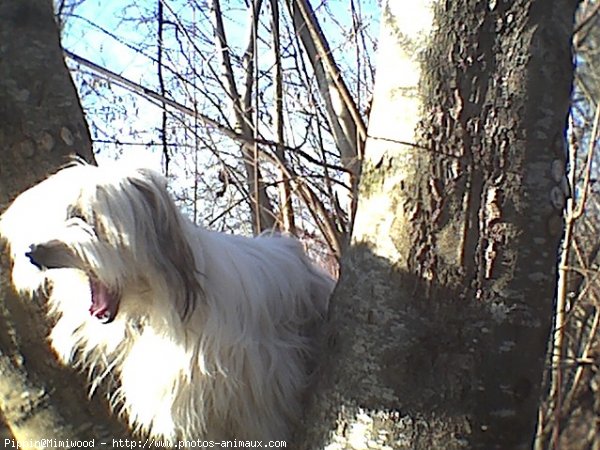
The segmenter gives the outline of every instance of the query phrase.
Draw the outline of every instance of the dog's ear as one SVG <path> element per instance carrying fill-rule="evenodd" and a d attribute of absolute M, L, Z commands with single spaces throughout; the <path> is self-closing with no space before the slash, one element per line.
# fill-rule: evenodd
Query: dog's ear
<path fill-rule="evenodd" d="M 176 206 L 167 189 L 165 179 L 154 172 L 144 169 L 138 169 L 140 176 L 130 178 L 133 187 L 137 190 L 147 209 L 147 213 L 140 216 L 152 222 L 152 230 L 146 229 L 142 231 L 146 234 L 144 242 L 148 244 L 149 233 L 155 241 L 152 250 L 157 252 L 152 263 L 160 267 L 171 289 L 177 285 L 176 300 L 182 319 L 186 319 L 196 306 L 196 302 L 199 296 L 203 296 L 202 286 L 199 281 L 199 273 L 196 259 L 189 242 L 189 224 Z"/>

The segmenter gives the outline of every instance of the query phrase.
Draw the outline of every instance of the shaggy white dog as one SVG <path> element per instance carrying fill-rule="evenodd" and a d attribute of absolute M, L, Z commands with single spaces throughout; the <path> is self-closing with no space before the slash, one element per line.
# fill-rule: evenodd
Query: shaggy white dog
<path fill-rule="evenodd" d="M 17 290 L 32 295 L 42 287 L 48 290 L 50 314 L 57 319 L 49 338 L 60 359 L 89 370 L 93 390 L 103 379 L 111 382 L 113 404 L 122 406 L 132 427 L 163 439 L 286 439 L 301 408 L 301 396 L 307 382 L 307 360 L 310 356 L 312 334 L 324 318 L 334 281 L 310 263 L 296 240 L 281 236 L 249 238 L 208 231 L 193 224 L 177 209 L 167 190 L 164 178 L 149 169 L 121 169 L 117 164 L 101 168 L 77 163 L 63 169 L 20 195 L 0 218 L 0 234 L 8 241 L 13 262 L 12 278 Z"/>

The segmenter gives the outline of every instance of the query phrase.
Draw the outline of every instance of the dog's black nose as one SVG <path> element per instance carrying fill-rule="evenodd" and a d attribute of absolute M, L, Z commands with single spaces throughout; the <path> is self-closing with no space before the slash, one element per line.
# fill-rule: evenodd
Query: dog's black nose
<path fill-rule="evenodd" d="M 36 254 L 39 253 L 38 246 L 34 244 L 33 244 L 29 246 L 29 251 L 25 253 L 25 256 L 30 260 L 31 264 L 32 264 L 38 268 L 38 269 L 42 270 L 45 268 L 37 261 L 36 257 Z"/>

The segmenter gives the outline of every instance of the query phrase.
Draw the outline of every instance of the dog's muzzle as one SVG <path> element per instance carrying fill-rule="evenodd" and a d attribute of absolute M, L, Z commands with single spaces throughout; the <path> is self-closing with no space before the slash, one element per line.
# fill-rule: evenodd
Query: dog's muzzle
<path fill-rule="evenodd" d="M 25 253 L 31 263 L 41 270 L 60 268 L 78 268 L 83 269 L 81 262 L 65 244 L 57 240 L 53 240 L 42 244 L 33 244 L 29 246 L 29 251 Z"/>
<path fill-rule="evenodd" d="M 75 254 L 63 243 L 57 240 L 53 240 L 42 244 L 32 244 L 29 249 L 25 254 L 32 264 L 41 270 L 64 268 L 74 268 L 79 269 L 87 273 L 89 279 L 91 295 L 91 304 L 89 309 L 89 313 L 105 324 L 113 321 L 118 311 L 120 300 L 120 295 L 115 291 L 89 273 L 81 259 Z"/>

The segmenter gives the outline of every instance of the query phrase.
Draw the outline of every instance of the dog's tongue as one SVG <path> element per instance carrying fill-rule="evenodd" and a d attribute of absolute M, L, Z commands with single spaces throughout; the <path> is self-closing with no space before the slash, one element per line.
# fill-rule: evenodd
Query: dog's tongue
<path fill-rule="evenodd" d="M 118 309 L 119 303 L 117 296 L 105 285 L 99 281 L 92 278 L 90 280 L 91 295 L 92 297 L 92 303 L 89 310 L 89 313 L 104 323 L 109 323 L 113 321 L 116 315 Z"/>

